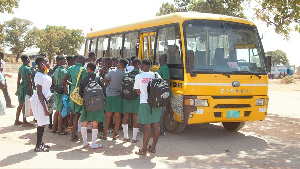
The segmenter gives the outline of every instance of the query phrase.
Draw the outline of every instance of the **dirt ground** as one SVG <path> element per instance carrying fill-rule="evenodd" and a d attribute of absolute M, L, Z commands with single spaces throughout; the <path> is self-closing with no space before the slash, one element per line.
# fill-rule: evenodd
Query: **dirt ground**
<path fill-rule="evenodd" d="M 33 152 L 36 140 L 36 128 L 24 128 L 21 126 L 14 126 L 16 108 L 6 110 L 6 115 L 0 117 L 0 149 L 2 152 L 0 155 L 0 167 L 9 168 L 137 168 L 135 169 L 144 168 L 299 168 L 300 164 L 300 95 L 300 81 L 298 80 L 296 84 L 280 84 L 280 80 L 269 80 L 269 93 L 270 99 L 268 116 L 266 120 L 247 123 L 243 129 L 238 132 L 231 132 L 227 131 L 219 124 L 205 124 L 188 126 L 184 132 L 180 134 L 175 134 L 167 133 L 166 136 L 160 137 L 155 154 L 149 154 L 145 157 L 140 157 L 133 153 L 142 146 L 142 133 L 138 133 L 138 138 L 141 142 L 137 144 L 124 143 L 120 140 L 112 141 L 112 135 L 109 135 L 108 141 L 97 140 L 97 142 L 104 145 L 104 149 L 92 150 L 90 148 L 82 149 L 82 142 L 70 143 L 70 136 L 62 136 L 55 134 L 51 134 L 47 127 L 45 130 L 43 141 L 51 145 L 51 151 L 46 153 L 37 153 Z M 16 90 L 16 82 L 18 65 L 14 64 L 7 64 L 6 72 L 12 74 L 13 78 L 7 78 L 9 92 L 14 105 L 18 104 L 17 98 L 14 94 Z M 31 117 L 27 120 L 32 123 L 33 117 Z M 89 133 L 88 138 L 91 142 L 91 133 Z M 118 132 L 122 137 L 122 131 Z M 131 137 L 132 131 L 129 132 Z"/>

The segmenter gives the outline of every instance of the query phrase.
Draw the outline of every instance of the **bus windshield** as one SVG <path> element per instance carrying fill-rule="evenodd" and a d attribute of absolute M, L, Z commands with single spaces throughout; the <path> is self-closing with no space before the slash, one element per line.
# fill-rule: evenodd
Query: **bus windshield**
<path fill-rule="evenodd" d="M 257 30 L 255 26 L 231 22 L 215 21 L 193 20 L 184 22 L 184 31 L 186 50 L 186 57 L 190 56 L 194 57 L 194 65 L 190 71 L 197 73 L 219 73 L 242 74 L 266 74 L 266 70 L 264 60 Z"/>

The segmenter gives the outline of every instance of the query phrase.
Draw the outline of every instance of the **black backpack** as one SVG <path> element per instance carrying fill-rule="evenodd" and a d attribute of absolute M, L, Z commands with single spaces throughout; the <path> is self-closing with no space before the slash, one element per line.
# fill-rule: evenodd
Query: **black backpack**
<path fill-rule="evenodd" d="M 134 88 L 135 78 L 136 75 L 140 73 L 137 71 L 132 71 L 128 73 L 123 79 L 122 83 L 121 96 L 123 99 L 132 100 L 136 99 L 139 96 Z"/>
<path fill-rule="evenodd" d="M 35 89 L 36 88 L 34 80 L 35 75 L 38 71 L 38 68 L 34 67 L 29 68 L 31 69 L 31 80 L 33 89 Z"/>
<path fill-rule="evenodd" d="M 155 76 L 148 84 L 147 90 L 148 94 L 148 99 L 147 101 L 150 106 L 156 108 L 162 107 L 167 105 L 167 103 L 170 93 L 170 88 L 167 82 L 161 78 L 158 77 L 157 73 L 154 73 Z"/>
<path fill-rule="evenodd" d="M 103 89 L 99 83 L 100 81 L 100 77 L 96 77 L 95 79 L 89 82 L 88 83 L 84 90 L 83 98 L 84 100 L 84 105 L 86 112 L 93 112 L 106 109 L 105 108 L 105 99 Z"/>

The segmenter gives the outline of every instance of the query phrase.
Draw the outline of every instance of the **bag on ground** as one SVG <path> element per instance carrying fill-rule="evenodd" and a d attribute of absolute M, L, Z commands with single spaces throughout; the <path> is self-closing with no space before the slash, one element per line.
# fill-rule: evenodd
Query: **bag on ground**
<path fill-rule="evenodd" d="M 124 78 L 122 82 L 122 85 L 121 96 L 123 99 L 132 100 L 136 99 L 139 96 L 134 88 L 135 78 L 135 77 L 138 73 L 133 72 L 129 72 Z"/>
<path fill-rule="evenodd" d="M 157 108 L 161 107 L 166 106 L 168 99 L 170 94 L 169 93 L 170 89 L 168 83 L 164 80 L 161 78 L 155 73 L 155 77 L 149 82 L 147 90 L 148 92 L 148 104 L 152 107 Z"/>
<path fill-rule="evenodd" d="M 97 77 L 96 78 L 88 83 L 84 90 L 83 98 L 84 102 L 84 105 L 86 112 L 93 112 L 106 109 L 105 108 L 105 99 L 104 95 L 103 90 L 99 83 L 100 79 L 101 78 Z"/>

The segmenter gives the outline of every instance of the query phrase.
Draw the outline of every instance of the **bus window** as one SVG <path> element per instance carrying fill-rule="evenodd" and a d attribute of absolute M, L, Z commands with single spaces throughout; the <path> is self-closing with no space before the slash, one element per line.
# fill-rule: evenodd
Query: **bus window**
<path fill-rule="evenodd" d="M 97 42 L 97 38 L 95 38 L 91 40 L 91 48 L 90 53 L 91 51 L 96 53 Z"/>
<path fill-rule="evenodd" d="M 144 41 L 143 50 L 143 59 L 147 59 L 148 57 L 148 36 L 147 35 L 143 37 L 143 43 Z"/>
<path fill-rule="evenodd" d="M 106 57 L 107 55 L 108 42 L 108 38 L 106 37 L 99 37 L 98 40 L 98 46 L 97 53 L 97 57 Z"/>
<path fill-rule="evenodd" d="M 158 32 L 158 36 L 157 41 L 158 41 L 156 49 L 156 58 L 155 64 L 157 64 L 159 55 L 163 54 L 167 54 L 168 57 L 167 64 L 182 64 L 181 51 L 180 44 L 180 40 L 179 27 L 171 26 L 173 27 L 168 27 L 159 29 Z"/>
<path fill-rule="evenodd" d="M 123 36 L 122 34 L 118 34 L 118 35 L 111 36 L 110 41 L 110 47 L 109 56 L 115 58 L 121 58 L 122 56 L 121 57 L 122 42 Z"/>
<path fill-rule="evenodd" d="M 154 53 L 155 39 L 155 34 L 151 34 L 153 35 L 150 35 L 150 60 L 153 61 L 154 61 Z"/>
<path fill-rule="evenodd" d="M 132 56 L 138 56 L 137 50 L 136 50 L 138 46 L 139 40 L 138 32 L 132 32 L 130 33 L 126 33 L 125 35 L 125 39 L 123 51 L 123 57 L 126 58 L 130 58 Z"/>
<path fill-rule="evenodd" d="M 89 53 L 90 49 L 90 45 L 91 39 L 86 39 L 85 53 L 86 58 L 87 57 Z"/>

